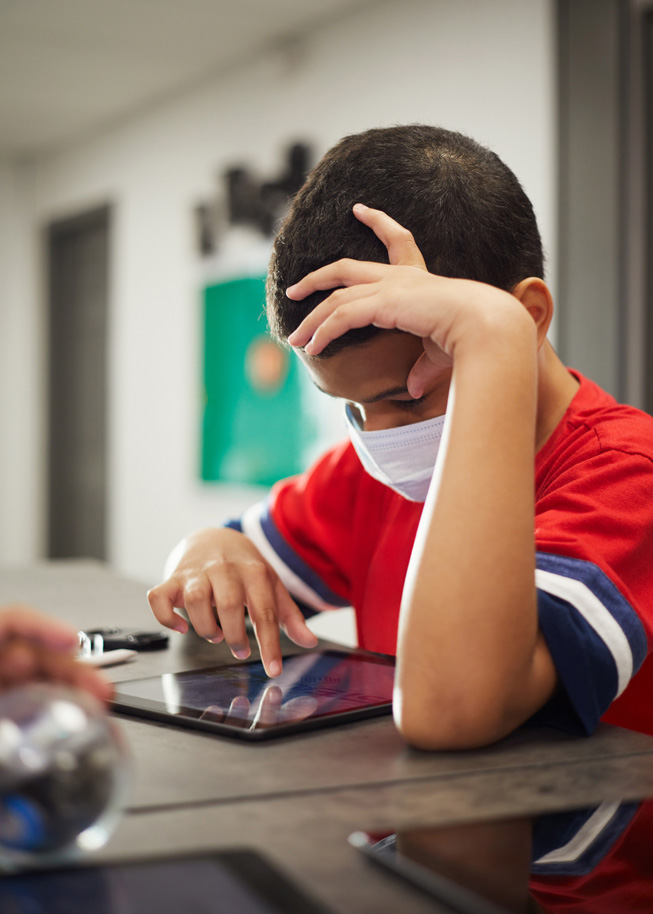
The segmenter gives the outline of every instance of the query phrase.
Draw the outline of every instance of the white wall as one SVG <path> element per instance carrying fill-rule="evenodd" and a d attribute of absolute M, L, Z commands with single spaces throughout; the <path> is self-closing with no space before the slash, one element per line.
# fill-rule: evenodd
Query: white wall
<path fill-rule="evenodd" d="M 307 38 L 291 55 L 272 52 L 223 78 L 83 144 L 37 162 L 17 175 L 21 220 L 20 242 L 3 240 L 4 249 L 17 248 L 8 298 L 2 302 L 3 354 L 10 343 L 13 388 L 3 365 L 3 398 L 11 390 L 11 406 L 2 405 L 3 437 L 8 413 L 16 412 L 25 424 L 21 456 L 0 451 L 0 478 L 14 508 L 0 517 L 0 559 L 29 560 L 39 552 L 45 512 L 30 493 L 40 493 L 41 468 L 23 453 L 26 446 L 38 444 L 44 397 L 35 390 L 43 350 L 38 252 L 33 242 L 46 221 L 108 201 L 114 204 L 110 328 L 110 557 L 118 571 L 150 581 L 157 579 L 168 549 L 188 530 L 229 517 L 258 495 L 199 483 L 200 320 L 197 259 L 193 249 L 191 207 L 214 188 L 215 177 L 225 165 L 244 160 L 264 174 L 275 174 L 289 139 L 309 139 L 320 153 L 344 134 L 375 126 L 424 120 L 464 131 L 496 150 L 517 173 L 535 204 L 548 250 L 555 249 L 555 110 L 552 0 L 386 0 L 343 18 Z M 25 312 L 18 321 L 5 323 L 18 304 Z"/>
<path fill-rule="evenodd" d="M 42 392 L 44 387 L 43 364 L 40 355 L 45 329 L 42 322 L 37 239 L 31 229 L 31 216 L 25 202 L 23 170 L 0 162 L 0 561 L 20 563 L 40 554 L 43 547 L 43 526 L 41 522 L 44 489 Z"/>

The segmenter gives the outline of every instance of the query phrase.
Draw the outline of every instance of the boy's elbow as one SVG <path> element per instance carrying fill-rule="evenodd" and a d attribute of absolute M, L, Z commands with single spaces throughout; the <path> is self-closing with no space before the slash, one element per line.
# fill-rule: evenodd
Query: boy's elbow
<path fill-rule="evenodd" d="M 397 690 L 394 698 L 393 711 L 395 723 L 400 734 L 411 747 L 426 751 L 466 750 L 491 745 L 509 733 L 514 727 L 493 709 L 491 713 L 477 706 L 465 707 L 449 698 L 436 703 L 426 703 L 405 697 Z"/>

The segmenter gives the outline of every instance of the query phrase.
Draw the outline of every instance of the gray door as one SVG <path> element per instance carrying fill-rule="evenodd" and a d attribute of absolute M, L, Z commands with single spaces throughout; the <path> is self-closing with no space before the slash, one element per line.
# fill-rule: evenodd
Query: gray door
<path fill-rule="evenodd" d="M 109 209 L 103 208 L 50 226 L 48 231 L 49 281 L 49 557 L 106 557 L 107 441 L 106 425 L 107 409 L 107 311 L 108 287 Z"/>

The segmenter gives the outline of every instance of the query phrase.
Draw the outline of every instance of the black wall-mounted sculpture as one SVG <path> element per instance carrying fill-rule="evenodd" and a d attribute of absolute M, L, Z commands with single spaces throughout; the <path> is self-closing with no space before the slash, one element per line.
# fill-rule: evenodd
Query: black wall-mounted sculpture
<path fill-rule="evenodd" d="M 226 170 L 223 175 L 225 186 L 226 208 L 220 199 L 199 204 L 195 209 L 198 248 L 201 256 L 209 256 L 218 250 L 220 235 L 231 226 L 246 225 L 255 228 L 265 236 L 272 236 L 278 223 L 285 213 L 289 202 L 302 185 L 309 169 L 310 149 L 305 143 L 295 143 L 287 151 L 285 168 L 276 179 L 264 181 L 259 179 L 251 170 L 243 166 L 235 166 Z"/>

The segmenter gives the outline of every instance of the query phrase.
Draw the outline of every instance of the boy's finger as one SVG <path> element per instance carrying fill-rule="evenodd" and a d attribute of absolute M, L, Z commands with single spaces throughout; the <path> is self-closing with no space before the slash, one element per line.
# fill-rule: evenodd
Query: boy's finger
<path fill-rule="evenodd" d="M 315 330 L 310 339 L 304 346 L 304 350 L 307 355 L 317 355 L 332 341 L 353 329 L 365 327 L 372 325 L 385 329 L 394 329 L 397 325 L 396 317 L 391 310 L 392 305 L 379 300 L 375 297 L 367 296 L 361 300 L 344 302 L 340 304 L 334 303 L 331 312 L 326 316 Z"/>
<path fill-rule="evenodd" d="M 295 284 L 286 288 L 286 296 L 294 300 L 300 300 L 317 291 L 323 291 L 375 282 L 382 278 L 387 269 L 387 265 L 379 263 L 360 261 L 345 258 L 323 266 L 305 276 Z"/>
<path fill-rule="evenodd" d="M 316 647 L 319 639 L 309 628 L 301 611 L 279 579 L 276 589 L 278 618 L 288 637 L 296 644 L 302 647 L 309 648 Z"/>
<path fill-rule="evenodd" d="M 182 633 L 187 632 L 188 626 L 184 619 L 174 611 L 175 602 L 179 592 L 179 587 L 173 578 L 148 591 L 147 597 L 150 607 L 158 622 L 164 626 Z"/>
<path fill-rule="evenodd" d="M 359 320 L 358 326 L 363 326 L 362 321 L 369 321 L 374 313 L 374 303 L 370 300 L 376 289 L 376 284 L 369 283 L 358 286 L 337 289 L 310 311 L 295 330 L 287 338 L 291 346 L 298 347 L 306 345 L 320 327 L 337 311 L 339 319 L 345 321 L 352 319 Z"/>
<path fill-rule="evenodd" d="M 233 655 L 238 659 L 244 659 L 250 656 L 251 652 L 245 622 L 245 597 L 242 586 L 239 581 L 228 581 L 217 576 L 212 579 L 220 626 L 225 640 Z"/>
<path fill-rule="evenodd" d="M 222 633 L 218 623 L 216 610 L 214 602 L 214 592 L 210 580 L 204 575 L 199 575 L 186 581 L 183 592 L 183 603 L 195 632 L 201 637 L 209 641 L 222 640 Z"/>
<path fill-rule="evenodd" d="M 249 614 L 260 650 L 261 658 L 269 677 L 276 677 L 281 673 L 282 667 L 281 651 L 279 636 L 279 623 L 274 589 L 269 581 L 264 582 L 250 582 L 247 589 L 247 603 Z"/>
<path fill-rule="evenodd" d="M 431 382 L 443 375 L 443 366 L 435 364 L 426 352 L 423 352 L 413 366 L 408 376 L 406 384 L 407 389 L 411 396 L 416 399 L 420 398 Z"/>
<path fill-rule="evenodd" d="M 359 221 L 368 226 L 387 248 L 390 265 L 399 265 L 414 266 L 426 271 L 426 264 L 411 232 L 382 211 L 368 207 L 358 202 L 353 208 L 353 213 Z"/>

